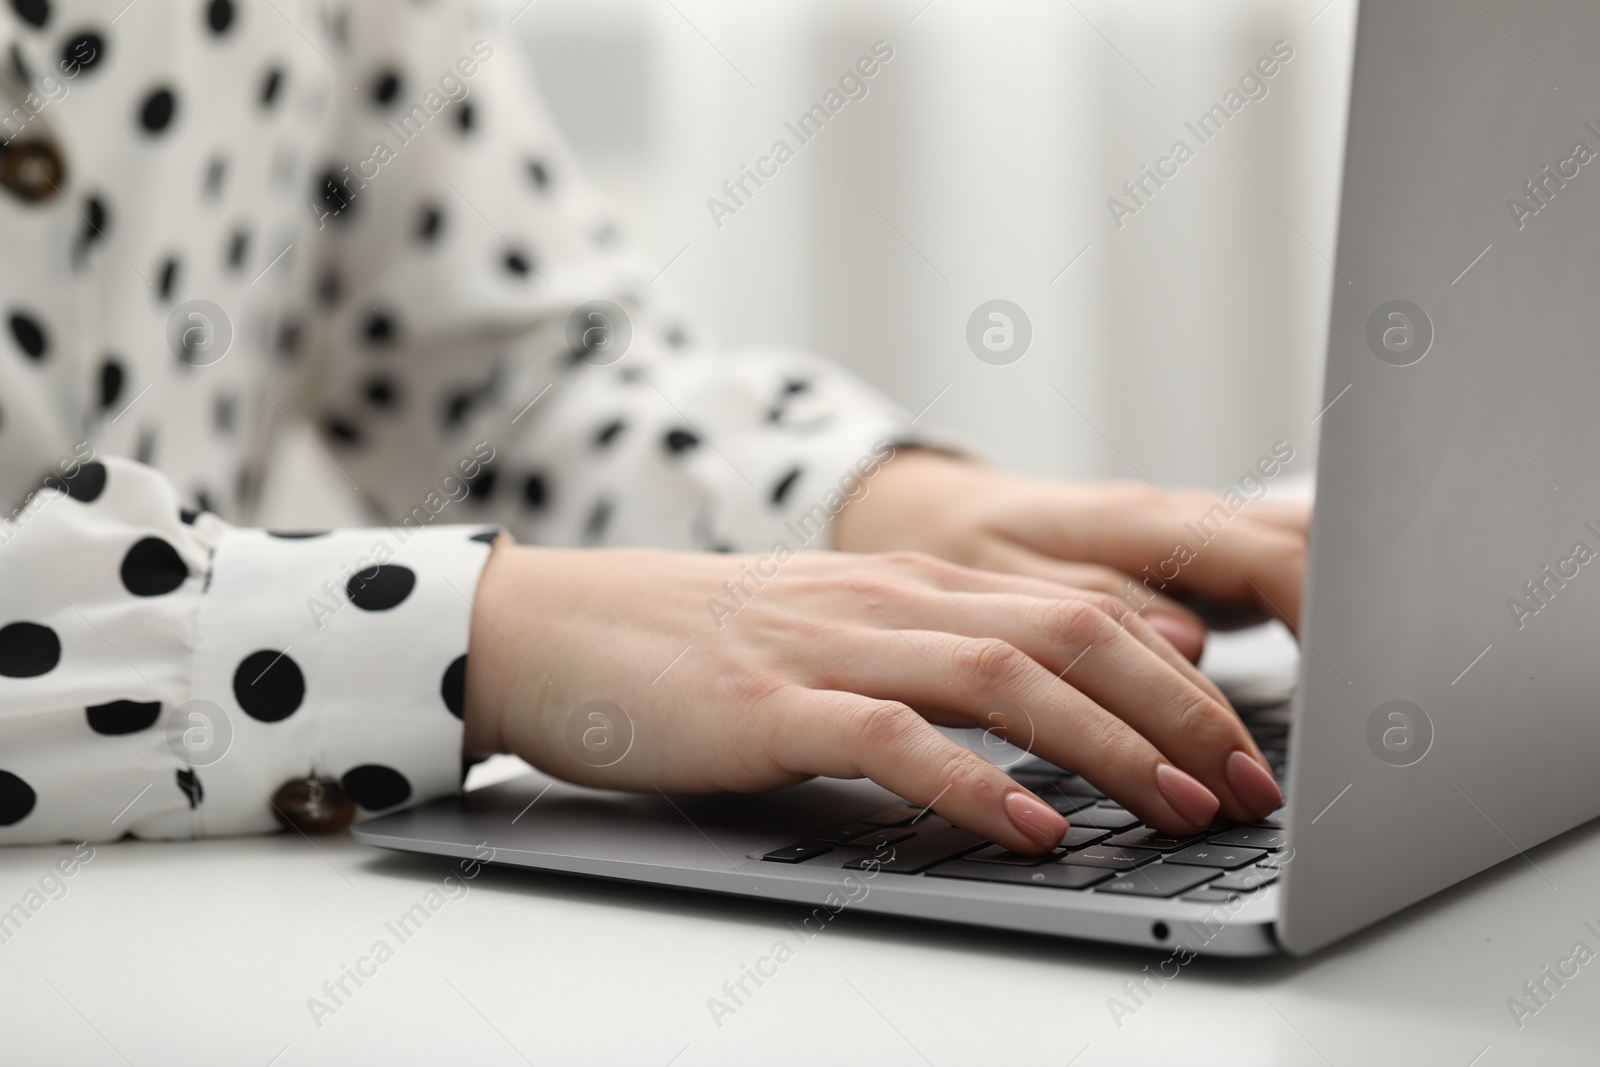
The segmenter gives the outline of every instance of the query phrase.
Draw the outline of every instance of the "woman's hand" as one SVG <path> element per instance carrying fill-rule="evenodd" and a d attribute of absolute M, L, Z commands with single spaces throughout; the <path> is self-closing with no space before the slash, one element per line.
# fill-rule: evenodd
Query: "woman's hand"
<path fill-rule="evenodd" d="M 929 723 L 984 727 L 1084 777 L 1152 826 L 1172 834 L 1191 834 L 1218 814 L 1247 822 L 1277 809 L 1282 798 L 1249 734 L 1216 689 L 1153 628 L 1115 598 L 1034 577 L 984 572 L 914 554 L 859 556 L 833 553 L 751 556 L 608 550 L 554 550 L 510 545 L 501 539 L 480 580 L 468 659 L 466 726 L 469 753 L 514 752 L 548 773 L 586 785 L 669 792 L 757 791 L 816 777 L 867 778 L 966 829 L 1017 851 L 1039 852 L 1058 842 L 1068 822 L 987 760 L 943 736 Z M 584 741 L 590 701 L 608 701 L 625 713 L 633 740 L 619 760 L 595 759 Z"/>
<path fill-rule="evenodd" d="M 1198 661 L 1206 633 L 1198 618 L 1173 598 L 1180 597 L 1277 617 L 1293 628 L 1299 616 L 1310 514 L 1308 505 L 1234 496 L 1233 506 L 1216 493 L 1163 491 L 1136 485 L 1072 484 L 1033 480 L 939 453 L 914 450 L 900 453 L 864 483 L 867 491 L 846 505 L 836 520 L 835 547 L 847 552 L 920 551 L 975 568 L 1029 576 L 1110 594 L 1140 613 L 1192 661 Z M 1275 475 L 1281 463 L 1270 457 L 1263 461 Z M 1256 479 L 1264 492 L 1267 478 Z"/>

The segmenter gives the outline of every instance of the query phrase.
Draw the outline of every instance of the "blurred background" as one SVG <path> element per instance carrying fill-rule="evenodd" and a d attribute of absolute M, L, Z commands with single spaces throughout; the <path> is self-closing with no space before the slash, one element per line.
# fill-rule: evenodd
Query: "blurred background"
<path fill-rule="evenodd" d="M 763 0 L 504 0 L 521 43 L 532 52 L 546 96 L 594 182 L 613 198 L 637 239 L 714 344 L 790 343 L 827 354 L 881 387 L 930 426 L 954 432 L 993 459 L 1031 474 L 1223 487 L 1283 439 L 1297 450 L 1291 472 L 1309 474 L 1314 460 L 1355 0 Z M 268 491 L 266 523 L 361 522 L 364 516 L 296 435 L 283 435 L 286 454 Z M 998 297 L 1022 307 L 1033 328 L 1024 358 L 1002 367 L 979 361 L 966 344 L 967 321 L 979 304 Z M 879 40 L 894 50 L 867 88 L 804 146 L 783 127 L 813 106 Z M 780 138 L 798 146 L 795 158 L 719 227 L 705 203 Z M 1188 129 L 1282 40 L 1294 55 L 1205 145 Z M 1181 137 L 1196 154 L 1118 226 L 1106 204 L 1160 157 Z"/>

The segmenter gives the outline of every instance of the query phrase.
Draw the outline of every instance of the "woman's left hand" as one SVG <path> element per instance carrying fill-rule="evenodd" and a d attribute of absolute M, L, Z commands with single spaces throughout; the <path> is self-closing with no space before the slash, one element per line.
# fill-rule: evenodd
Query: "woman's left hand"
<path fill-rule="evenodd" d="M 1199 660 L 1206 629 L 1196 614 L 1174 598 L 1190 598 L 1274 616 L 1294 628 L 1299 617 L 1310 516 L 1310 505 L 1192 491 L 1168 491 L 1128 484 L 1059 483 L 1025 478 L 971 461 L 929 451 L 902 451 L 865 482 L 866 494 L 850 501 L 837 517 L 835 548 L 846 552 L 920 551 L 974 568 L 1031 576 L 1116 596 L 1146 619 L 1191 661 Z"/>

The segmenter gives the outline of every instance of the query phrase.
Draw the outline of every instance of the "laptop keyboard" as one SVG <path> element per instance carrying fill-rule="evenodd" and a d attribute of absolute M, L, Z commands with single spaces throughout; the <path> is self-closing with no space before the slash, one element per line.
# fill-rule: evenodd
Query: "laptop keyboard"
<path fill-rule="evenodd" d="M 1082 778 L 1039 760 L 1012 769 L 1012 776 L 1067 817 L 1072 826 L 1057 849 L 1040 856 L 1018 854 L 955 827 L 930 811 L 905 803 L 866 813 L 763 855 L 764 862 L 803 864 L 828 856 L 827 867 L 1028 886 L 1210 904 L 1228 903 L 1276 882 L 1287 845 L 1283 810 L 1248 826 L 1219 820 L 1200 834 L 1175 838 L 1145 825 Z M 1284 780 L 1288 727 L 1281 723 L 1259 723 L 1250 726 L 1281 787 Z"/>

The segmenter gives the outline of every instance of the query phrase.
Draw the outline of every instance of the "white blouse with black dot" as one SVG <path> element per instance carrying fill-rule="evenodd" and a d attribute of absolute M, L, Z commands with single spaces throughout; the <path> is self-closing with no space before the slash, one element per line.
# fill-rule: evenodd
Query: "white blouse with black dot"
<path fill-rule="evenodd" d="M 474 587 L 498 527 L 532 543 L 732 550 L 828 546 L 795 538 L 837 509 L 840 478 L 910 432 L 905 415 L 837 367 L 800 351 L 712 352 L 657 295 L 656 270 L 628 247 L 602 200 L 585 185 L 547 116 L 500 7 L 433 0 L 0 0 L 0 672 L 0 843 L 253 833 L 276 827 L 269 798 L 288 779 L 333 778 L 370 814 L 459 789 L 465 656 Z M 318 534 L 248 528 L 274 438 L 299 427 L 388 525 Z"/>

